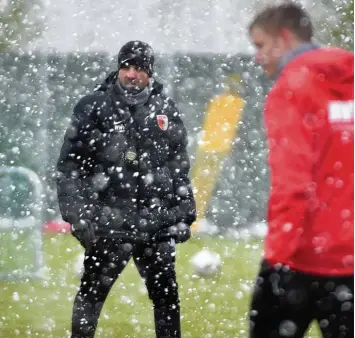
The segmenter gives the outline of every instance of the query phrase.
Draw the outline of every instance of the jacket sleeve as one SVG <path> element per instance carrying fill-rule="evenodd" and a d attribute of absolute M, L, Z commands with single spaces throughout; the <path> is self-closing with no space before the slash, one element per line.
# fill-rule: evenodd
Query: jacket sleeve
<path fill-rule="evenodd" d="M 90 113 L 91 106 L 86 103 L 87 99 L 83 97 L 75 107 L 71 122 L 66 131 L 64 138 L 64 142 L 62 146 L 57 164 L 57 192 L 59 207 L 63 220 L 72 224 L 76 223 L 81 219 L 89 218 L 88 211 L 87 189 L 86 182 L 87 173 L 86 168 L 90 165 L 92 141 L 93 123 Z"/>
<path fill-rule="evenodd" d="M 285 261 L 296 251 L 300 244 L 300 238 L 305 229 L 307 218 L 315 200 L 315 187 L 313 182 L 315 153 L 313 147 L 313 124 L 310 105 L 304 97 L 304 93 L 298 93 L 297 90 L 289 91 L 279 89 L 271 91 L 265 105 L 265 121 L 269 151 L 268 159 L 270 168 L 271 187 L 268 211 L 269 232 L 266 241 L 265 253 L 267 258 L 268 252 L 282 261 Z"/>
<path fill-rule="evenodd" d="M 169 138 L 170 156 L 168 164 L 173 180 L 174 198 L 177 206 L 176 209 L 176 218 L 177 222 L 182 222 L 190 226 L 196 219 L 196 206 L 191 183 L 189 178 L 190 164 L 189 156 L 187 152 L 187 132 L 177 107 L 173 104 L 173 113 L 170 117 L 168 134 L 169 132 Z"/>

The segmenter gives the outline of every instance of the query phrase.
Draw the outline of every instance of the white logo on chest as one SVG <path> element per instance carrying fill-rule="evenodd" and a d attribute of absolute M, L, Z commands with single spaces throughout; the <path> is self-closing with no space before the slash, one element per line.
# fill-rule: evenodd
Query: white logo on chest
<path fill-rule="evenodd" d="M 114 122 L 114 130 L 119 132 L 121 133 L 125 132 L 125 128 L 123 124 L 122 125 L 123 121 L 118 121 L 120 122 Z"/>

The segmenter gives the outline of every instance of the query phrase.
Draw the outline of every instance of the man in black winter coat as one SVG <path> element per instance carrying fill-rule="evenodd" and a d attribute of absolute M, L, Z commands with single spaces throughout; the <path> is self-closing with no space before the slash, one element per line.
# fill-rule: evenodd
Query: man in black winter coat
<path fill-rule="evenodd" d="M 84 270 L 79 291 L 74 302 L 72 321 L 72 337 L 94 337 L 100 312 L 111 287 L 132 257 L 145 283 L 154 306 L 156 337 L 180 337 L 180 312 L 178 290 L 175 271 L 175 244 L 187 241 L 191 237 L 190 226 L 196 218 L 195 203 L 188 174 L 190 167 L 189 158 L 186 150 L 187 134 L 175 103 L 162 93 L 163 86 L 153 79 L 154 52 L 149 45 L 140 41 L 130 41 L 122 47 L 118 55 L 118 71 L 112 73 L 93 93 L 80 99 L 75 107 L 71 123 L 66 132 L 57 166 L 58 170 L 57 188 L 60 209 L 63 219 L 71 224 L 72 233 L 85 248 Z"/>

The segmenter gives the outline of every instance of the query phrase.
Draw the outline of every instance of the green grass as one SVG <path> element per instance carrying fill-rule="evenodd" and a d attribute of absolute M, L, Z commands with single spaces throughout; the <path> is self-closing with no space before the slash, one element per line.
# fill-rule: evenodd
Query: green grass
<path fill-rule="evenodd" d="M 214 338 L 247 337 L 247 322 L 246 317 L 250 296 L 250 291 L 257 271 L 261 253 L 261 244 L 257 242 L 253 243 L 236 243 L 232 241 L 215 238 L 194 239 L 178 246 L 177 263 L 178 280 L 180 288 L 183 338 Z M 74 271 L 74 260 L 81 249 L 70 235 L 59 235 L 51 236 L 45 235 L 44 251 L 47 279 L 13 283 L 0 281 L 1 296 L 0 301 L 0 338 L 21 337 L 63 338 L 69 336 L 72 302 L 79 284 L 79 280 Z M 120 278 L 114 286 L 103 308 L 96 337 L 116 338 L 133 337 L 137 338 L 154 337 L 153 314 L 143 283 L 133 265 L 129 264 Z M 208 279 L 202 279 L 194 276 L 189 261 L 191 256 L 205 246 L 221 254 L 223 261 L 223 266 L 219 275 Z M 314 327 L 308 337 L 319 337 Z"/>
<path fill-rule="evenodd" d="M 34 264 L 35 263 L 34 258 L 36 249 L 35 247 L 34 234 L 32 230 L 21 229 L 16 231 L 15 230 L 7 231 L 0 232 L 0 243 L 5 243 L 2 245 L 0 244 L 0 272 L 4 274 L 10 274 L 17 270 L 18 273 L 29 274 L 35 272 L 36 268 Z"/>

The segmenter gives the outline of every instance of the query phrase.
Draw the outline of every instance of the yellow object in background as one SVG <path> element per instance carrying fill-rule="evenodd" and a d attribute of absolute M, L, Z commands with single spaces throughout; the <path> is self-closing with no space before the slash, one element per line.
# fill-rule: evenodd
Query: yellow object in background
<path fill-rule="evenodd" d="M 237 125 L 240 120 L 242 111 L 244 107 L 244 102 L 240 97 L 226 94 L 224 95 L 218 96 L 211 101 L 208 107 L 202 131 L 201 150 L 208 152 L 221 152 L 225 153 L 231 151 L 233 142 L 235 138 L 237 129 Z"/>
<path fill-rule="evenodd" d="M 199 143 L 196 153 L 196 159 L 193 171 L 193 178 L 192 178 L 195 194 L 197 213 L 197 220 L 192 226 L 192 230 L 198 230 L 201 219 L 203 219 L 212 194 L 218 180 L 223 161 L 232 150 L 233 142 L 236 138 L 238 129 L 238 124 L 241 118 L 245 103 L 238 93 L 231 93 L 231 88 L 228 86 L 229 91 L 210 100 L 202 127 L 202 137 Z M 230 76 L 229 81 L 234 80 Z M 238 80 L 239 86 L 241 81 Z"/>

